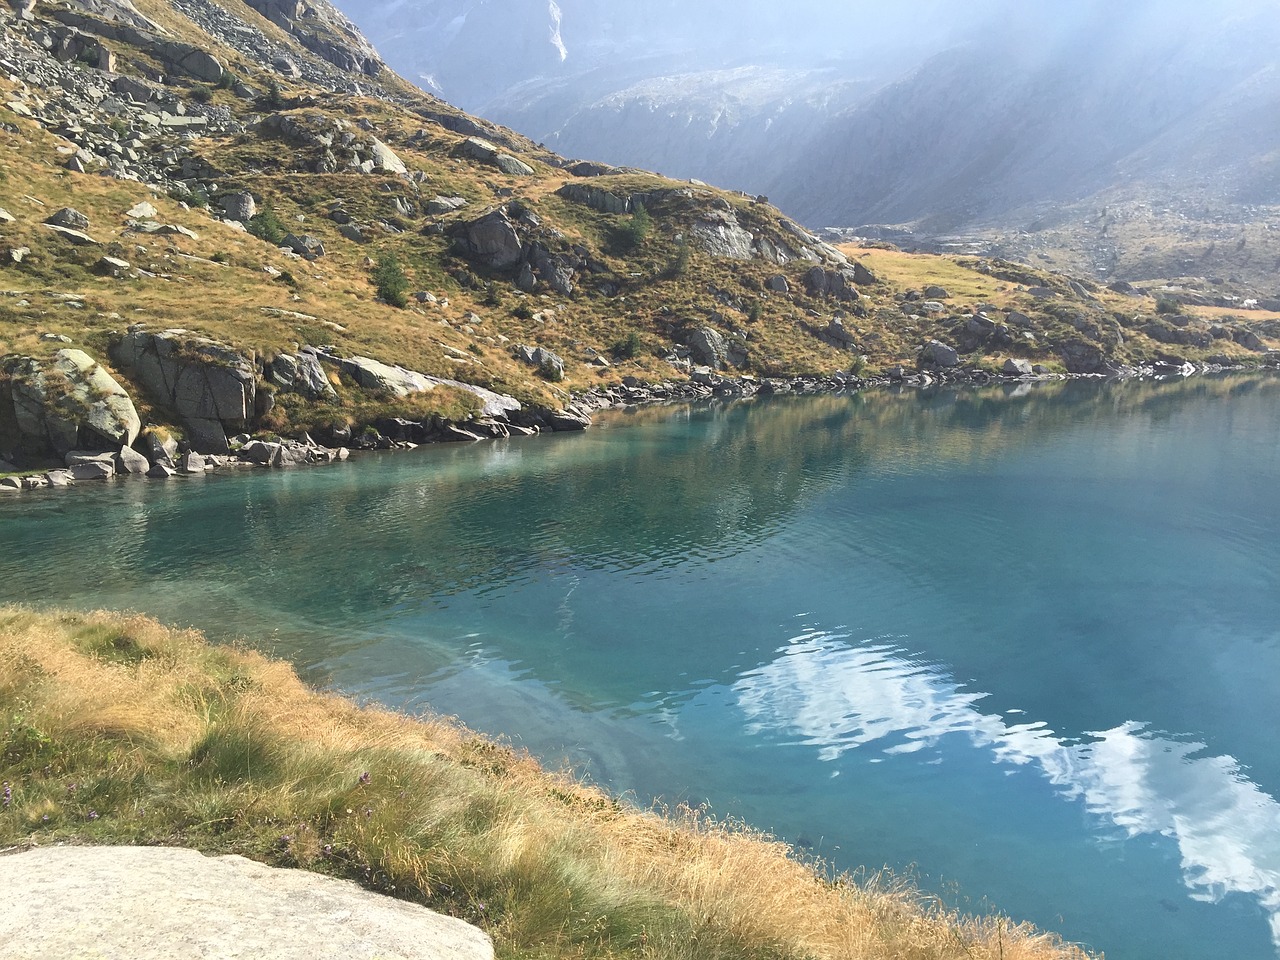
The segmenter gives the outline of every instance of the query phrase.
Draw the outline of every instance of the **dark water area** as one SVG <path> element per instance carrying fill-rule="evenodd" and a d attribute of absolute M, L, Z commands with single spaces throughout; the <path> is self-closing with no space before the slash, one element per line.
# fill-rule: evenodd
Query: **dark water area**
<path fill-rule="evenodd" d="M 125 482 L 0 500 L 0 601 L 136 609 L 225 638 L 240 637 L 295 663 L 310 680 L 391 705 L 449 713 L 638 799 L 697 802 L 775 833 L 843 868 L 892 866 L 968 910 L 1000 909 L 1122 958 L 1276 958 L 1280 931 L 1280 472 L 1280 377 L 1068 384 L 800 398 L 612 413 L 583 435 L 433 447 L 330 467 L 167 482 Z"/>

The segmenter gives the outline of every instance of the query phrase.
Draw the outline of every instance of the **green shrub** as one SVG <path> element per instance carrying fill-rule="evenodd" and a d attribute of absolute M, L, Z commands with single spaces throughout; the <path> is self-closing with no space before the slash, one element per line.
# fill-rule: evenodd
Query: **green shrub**
<path fill-rule="evenodd" d="M 268 80 L 266 92 L 258 98 L 258 104 L 262 109 L 275 111 L 283 108 L 285 104 L 285 99 L 283 96 L 279 83 L 274 79 Z"/>
<path fill-rule="evenodd" d="M 195 102 L 201 104 L 208 104 L 212 98 L 213 92 L 212 88 L 203 84 L 196 84 L 191 87 L 189 94 L 190 98 Z"/>
<path fill-rule="evenodd" d="M 388 304 L 402 309 L 407 306 L 408 279 L 394 254 L 385 252 L 378 257 L 371 278 L 381 299 Z"/>
<path fill-rule="evenodd" d="M 1182 306 L 1176 299 L 1164 297 L 1165 298 L 1158 298 L 1156 304 L 1156 312 L 1159 314 L 1179 314 L 1182 310 Z"/>
<path fill-rule="evenodd" d="M 692 250 L 686 239 L 682 238 L 678 241 L 676 253 L 672 260 L 664 272 L 664 278 L 669 279 L 677 279 L 685 277 L 689 271 L 692 255 Z"/>
<path fill-rule="evenodd" d="M 625 337 L 613 344 L 610 349 L 613 356 L 618 360 L 633 359 L 639 354 L 642 348 L 642 342 L 637 332 L 633 330 Z"/>
<path fill-rule="evenodd" d="M 283 242 L 288 232 L 270 204 L 265 202 L 259 212 L 249 220 L 247 228 L 251 234 L 267 242 L 277 246 Z"/>
<path fill-rule="evenodd" d="M 642 203 L 636 202 L 631 218 L 613 230 L 612 245 L 615 251 L 623 254 L 633 251 L 639 247 L 650 234 L 652 227 L 652 219 Z"/>

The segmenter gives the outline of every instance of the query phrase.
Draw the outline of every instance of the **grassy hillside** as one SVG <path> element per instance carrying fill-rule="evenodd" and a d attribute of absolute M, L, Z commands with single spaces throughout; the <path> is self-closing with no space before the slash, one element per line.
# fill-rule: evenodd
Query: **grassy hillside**
<path fill-rule="evenodd" d="M 179 844 L 342 876 L 472 921 L 493 935 L 501 957 L 772 958 L 995 958 L 1035 960 L 1084 956 L 1080 951 L 1000 916 L 961 919 L 889 876 L 837 877 L 799 861 L 786 845 L 738 825 L 715 822 L 696 810 L 642 811 L 566 776 L 542 771 L 532 759 L 442 718 L 401 716 L 307 689 L 287 666 L 246 651 L 208 646 L 196 633 L 172 631 L 140 616 L 44 613 L 0 607 L 0 777 L 7 786 L 0 815 L 0 843 L 6 847 L 56 843 Z"/>
<path fill-rule="evenodd" d="M 263 377 L 273 357 L 311 345 L 493 389 L 539 408 L 558 409 L 578 390 L 631 377 L 652 381 L 686 376 L 695 331 L 714 330 L 734 349 L 725 373 L 772 377 L 913 367 L 922 344 L 934 338 L 960 348 L 963 364 L 997 370 L 1006 356 L 1030 358 L 1050 371 L 1077 370 L 1068 354 L 1083 341 L 1095 349 L 1087 356 L 1122 366 L 1160 359 L 1255 363 L 1280 332 L 1263 321 L 1257 340 L 1243 346 L 1247 316 L 1213 320 L 1221 330 L 1193 337 L 1173 349 L 1150 332 L 1157 305 L 1153 296 L 1123 296 L 1030 268 L 846 247 L 844 255 L 868 268 L 841 298 L 814 289 L 806 276 L 816 267 L 849 275 L 850 265 L 763 200 L 634 171 L 573 167 L 516 134 L 473 120 L 387 73 L 355 85 L 238 2 L 222 11 L 308 67 L 301 78 L 282 75 L 158 1 L 143 8 L 157 26 L 221 58 L 225 71 L 215 85 L 168 71 L 160 84 L 155 49 L 92 36 L 113 29 L 81 16 L 79 58 L 58 62 L 36 43 L 41 30 L 66 30 L 55 21 L 5 25 L 6 54 L 33 67 L 26 78 L 0 77 L 0 204 L 14 219 L 0 225 L 0 355 L 47 357 L 71 339 L 128 386 L 130 371 L 113 368 L 109 350 L 129 325 L 180 327 L 251 355 Z M 392 402 L 328 368 L 338 398 L 319 402 L 284 392 L 253 427 L 281 435 L 341 423 L 357 426 L 382 416 L 467 418 L 467 398 L 447 389 Z M 469 225 L 500 209 L 514 225 L 519 263 L 499 262 L 464 248 Z M 87 216 L 92 243 L 74 242 L 41 222 L 66 205 Z M 129 391 L 148 419 L 182 435 L 179 419 L 134 384 Z M 380 298 L 374 271 L 392 260 L 403 273 L 400 307 Z M 546 348 L 563 359 L 563 379 L 518 359 L 519 344 Z M 149 84 L 153 103 L 94 98 L 126 81 Z M 252 194 L 258 216 L 241 226 L 222 212 L 228 196 Z M 308 260 L 278 245 L 289 232 L 323 243 L 324 255 Z M 403 167 L 357 168 L 377 141 L 389 147 Z M 94 68 L 95 44 L 112 50 L 114 74 Z M 823 336 L 835 318 L 851 333 L 846 343 Z M 1030 318 L 1019 330 L 1005 323 L 1010 308 Z M 455 211 L 432 207 L 441 197 L 467 201 Z M 144 200 L 156 209 L 147 218 L 126 215 Z M 126 264 L 105 272 L 99 264 L 105 254 Z M 935 284 L 948 289 L 945 298 L 918 294 Z M 584 185 L 611 203 L 583 200 Z M 998 330 L 976 328 L 983 310 Z M 490 138 L 492 149 L 475 146 L 474 134 Z"/>

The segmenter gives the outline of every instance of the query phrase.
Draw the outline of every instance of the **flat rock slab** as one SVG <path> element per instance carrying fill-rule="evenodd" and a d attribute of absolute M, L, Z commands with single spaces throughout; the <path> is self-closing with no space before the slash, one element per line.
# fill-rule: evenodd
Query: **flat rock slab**
<path fill-rule="evenodd" d="M 364 890 L 353 883 L 299 870 L 272 868 L 238 856 L 207 857 L 194 850 L 157 847 L 50 847 L 0 857 L 0 940 L 6 960 L 202 960 L 269 957 L 287 960 L 493 960 L 490 939 L 476 927 L 413 904 Z"/>

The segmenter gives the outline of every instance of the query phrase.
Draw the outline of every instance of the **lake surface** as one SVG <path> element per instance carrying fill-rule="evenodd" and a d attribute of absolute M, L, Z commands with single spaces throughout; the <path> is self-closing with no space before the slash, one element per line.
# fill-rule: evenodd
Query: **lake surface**
<path fill-rule="evenodd" d="M 968 910 L 1002 909 L 1120 958 L 1277 958 L 1280 920 L 1280 377 L 1028 387 L 788 399 L 610 414 L 586 434 L 427 448 L 330 467 L 156 483 L 127 482 L 0 500 L 0 600 L 144 610 L 223 638 L 241 635 L 297 664 L 310 679 L 397 706 L 450 713 L 639 799 L 696 802 L 773 831 L 841 867 L 891 865 Z"/>

